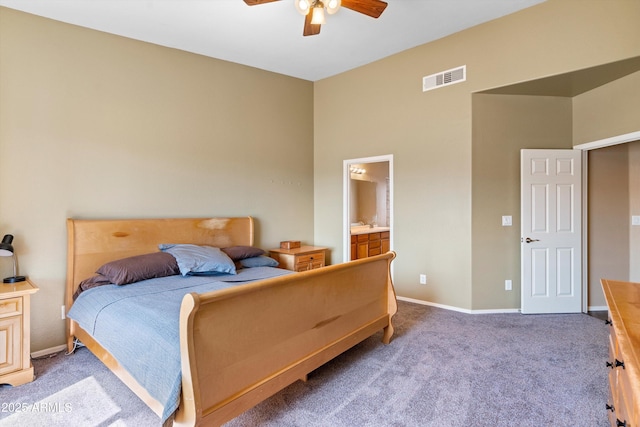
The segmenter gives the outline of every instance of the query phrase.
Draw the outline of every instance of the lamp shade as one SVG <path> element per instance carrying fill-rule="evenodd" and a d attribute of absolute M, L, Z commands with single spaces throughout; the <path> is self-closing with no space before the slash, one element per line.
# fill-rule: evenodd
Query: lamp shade
<path fill-rule="evenodd" d="M 325 17 L 324 14 L 324 8 L 321 6 L 316 6 L 312 8 L 312 15 L 311 24 L 316 25 L 322 25 L 326 23 Z"/>
<path fill-rule="evenodd" d="M 27 277 L 17 275 L 17 263 L 16 258 L 12 244 L 13 239 L 13 235 L 8 234 L 3 237 L 2 242 L 0 242 L 0 256 L 6 257 L 11 256 L 13 259 L 13 276 L 9 277 L 3 279 L 3 283 L 13 283 L 25 281 Z"/>
<path fill-rule="evenodd" d="M 324 2 L 326 3 L 325 4 L 327 13 L 331 15 L 336 13 L 340 8 L 341 4 L 341 0 L 329 0 Z"/>
<path fill-rule="evenodd" d="M 3 237 L 2 242 L 0 242 L 0 256 L 6 257 L 7 256 L 12 256 L 14 252 L 13 246 L 11 244 L 13 240 L 13 235 L 8 234 Z"/>
<path fill-rule="evenodd" d="M 311 6 L 311 0 L 294 0 L 295 4 L 295 6 L 298 12 L 303 15 L 307 15 L 309 13 Z"/>

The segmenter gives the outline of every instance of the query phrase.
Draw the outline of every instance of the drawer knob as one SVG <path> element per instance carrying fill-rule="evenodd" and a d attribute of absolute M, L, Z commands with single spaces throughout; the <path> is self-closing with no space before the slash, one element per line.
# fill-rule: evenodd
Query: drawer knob
<path fill-rule="evenodd" d="M 606 404 L 606 410 L 613 412 L 615 411 L 613 410 L 615 410 L 613 405 Z"/>
<path fill-rule="evenodd" d="M 627 423 L 625 419 L 625 421 L 621 421 L 618 419 L 616 419 L 616 426 L 619 427 L 627 427 Z"/>
<path fill-rule="evenodd" d="M 606 367 L 613 369 L 614 367 L 613 363 L 608 361 L 606 363 Z"/>
<path fill-rule="evenodd" d="M 607 319 L 605 322 L 605 324 L 610 325 L 612 325 L 612 321 L 611 319 Z"/>
<path fill-rule="evenodd" d="M 615 367 L 622 367 L 624 370 L 625 368 L 624 362 L 620 361 L 616 359 L 615 360 Z"/>

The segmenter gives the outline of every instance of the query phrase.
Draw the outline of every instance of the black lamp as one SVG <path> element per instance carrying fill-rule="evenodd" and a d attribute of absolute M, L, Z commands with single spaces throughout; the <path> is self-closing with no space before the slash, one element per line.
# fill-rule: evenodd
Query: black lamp
<path fill-rule="evenodd" d="M 17 276 L 17 262 L 16 258 L 12 244 L 13 239 L 13 235 L 8 234 L 3 237 L 2 242 L 0 242 L 0 256 L 4 257 L 11 256 L 13 257 L 13 277 L 8 277 L 3 279 L 3 283 L 12 283 L 21 282 L 26 280 L 25 276 Z"/>

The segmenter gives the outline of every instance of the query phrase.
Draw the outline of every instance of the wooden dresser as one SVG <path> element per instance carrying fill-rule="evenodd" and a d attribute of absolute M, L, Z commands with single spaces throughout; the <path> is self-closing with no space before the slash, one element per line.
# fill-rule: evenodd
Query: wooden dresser
<path fill-rule="evenodd" d="M 34 372 L 30 356 L 30 295 L 38 291 L 37 287 L 28 280 L 9 284 L 0 283 L 0 384 L 9 384 L 16 386 L 32 381 L 34 377 Z"/>
<path fill-rule="evenodd" d="M 602 279 L 601 282 L 609 311 L 610 336 L 609 341 L 609 358 L 606 364 L 609 374 L 609 400 L 606 406 L 612 426 L 637 427 L 640 422 L 640 283 L 625 282 Z"/>
<path fill-rule="evenodd" d="M 269 249 L 269 256 L 273 258 L 279 262 L 279 267 L 297 272 L 310 270 L 323 267 L 325 266 L 325 253 L 328 248 L 313 246 L 303 246 L 293 249 Z"/>

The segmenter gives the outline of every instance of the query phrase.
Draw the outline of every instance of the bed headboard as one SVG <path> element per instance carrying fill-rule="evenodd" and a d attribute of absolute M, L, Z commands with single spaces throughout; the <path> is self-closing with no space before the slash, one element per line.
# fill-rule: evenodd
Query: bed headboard
<path fill-rule="evenodd" d="M 196 218 L 91 220 L 67 218 L 67 261 L 66 300 L 67 308 L 71 308 L 73 294 L 82 280 L 92 276 L 99 267 L 107 262 L 132 256 L 158 251 L 158 243 L 186 243 L 224 247 L 240 245 L 252 246 L 254 242 L 254 222 L 252 217 L 238 217 L 236 218 Z"/>

